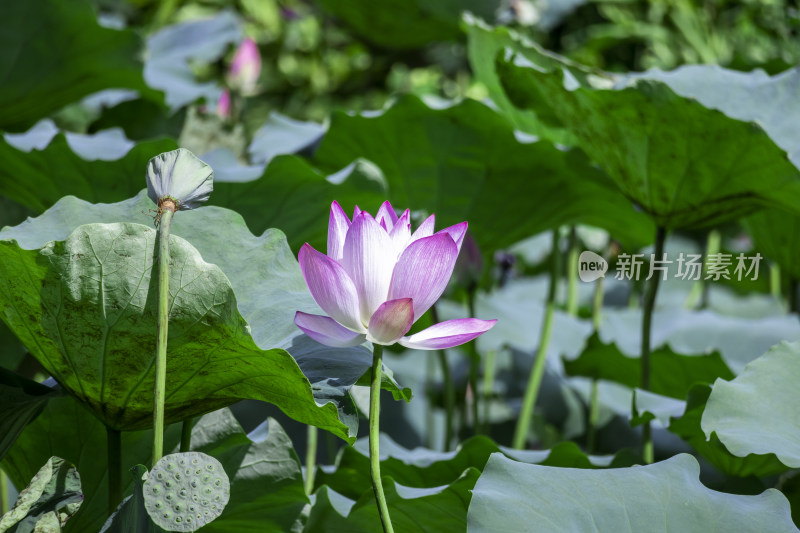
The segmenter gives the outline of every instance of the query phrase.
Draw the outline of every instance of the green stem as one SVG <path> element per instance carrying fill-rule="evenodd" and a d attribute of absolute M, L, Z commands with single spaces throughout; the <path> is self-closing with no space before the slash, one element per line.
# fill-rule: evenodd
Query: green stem
<path fill-rule="evenodd" d="M 445 350 L 437 350 L 444 386 L 444 398 L 446 418 L 445 421 L 445 433 L 444 450 L 449 451 L 453 440 L 454 432 L 455 389 Z M 431 306 L 431 313 L 434 323 L 440 323 L 436 306 Z"/>
<path fill-rule="evenodd" d="M 770 277 L 770 292 L 774 299 L 779 302 L 782 302 L 783 297 L 782 296 L 781 285 L 780 266 L 776 263 L 770 263 L 769 273 Z"/>
<path fill-rule="evenodd" d="M 654 273 L 654 277 L 649 280 L 645 297 L 642 322 L 641 347 L 641 376 L 640 389 L 650 391 L 650 362 L 652 318 L 659 282 L 661 278 L 661 273 Z M 654 450 L 651 435 L 651 425 L 649 421 L 644 424 L 643 431 L 643 437 L 642 452 L 645 463 L 649 464 L 654 461 Z M 666 238 L 666 229 L 659 226 L 656 231 L 654 256 L 657 261 L 663 259 L 663 251 Z"/>
<path fill-rule="evenodd" d="M 493 394 L 493 385 L 495 374 L 495 357 L 496 355 L 494 350 L 489 350 L 486 354 L 484 369 L 483 390 L 483 403 L 482 434 L 489 434 L 490 422 L 490 399 Z"/>
<path fill-rule="evenodd" d="M 170 226 L 174 212 L 168 205 L 172 202 L 166 201 L 160 206 L 161 212 L 158 230 L 158 323 L 154 394 L 153 455 L 152 464 L 154 465 L 163 455 L 164 424 L 167 351 L 169 300 L 169 261 L 170 257 L 169 244 Z"/>
<path fill-rule="evenodd" d="M 559 239 L 558 228 L 553 233 L 553 251 L 551 259 L 551 266 L 550 279 L 545 312 L 541 330 L 540 341 L 536 357 L 533 364 L 526 389 L 520 413 L 515 430 L 511 447 L 518 449 L 524 448 L 541 382 L 544 374 L 548 346 L 552 330 L 553 317 L 555 308 L 555 296 L 559 272 Z"/>
<path fill-rule="evenodd" d="M 471 407 L 474 435 L 480 434 L 479 409 L 479 396 L 478 385 L 480 369 L 480 356 L 477 350 L 476 340 L 468 342 L 468 347 L 470 359 L 469 378 L 470 388 L 472 392 L 472 398 Z M 473 289 L 468 292 L 468 301 L 469 317 L 476 317 L 475 308 L 475 290 Z"/>
<path fill-rule="evenodd" d="M 313 492 L 315 480 L 316 462 L 318 443 L 318 427 L 310 425 L 307 428 L 306 468 L 305 490 L 307 495 L 311 495 Z"/>
<path fill-rule="evenodd" d="M 596 433 L 599 416 L 598 391 L 598 378 L 592 378 L 589 405 L 587 447 L 588 454 L 594 453 L 596 444 Z M 604 295 L 603 290 L 603 286 L 604 278 L 597 278 L 593 298 L 593 309 L 592 320 L 594 332 L 598 334 L 602 320 L 602 308 Z"/>
<path fill-rule="evenodd" d="M 425 390 L 427 391 L 428 399 L 425 411 L 425 447 L 429 449 L 434 449 L 434 444 L 435 421 L 434 414 L 434 404 L 431 399 L 432 393 L 435 387 L 435 382 L 436 362 L 433 357 L 426 357 L 426 367 Z"/>
<path fill-rule="evenodd" d="M 193 418 L 188 418 L 183 420 L 182 425 L 181 439 L 180 446 L 180 453 L 190 452 L 191 448 L 191 438 Z"/>
<path fill-rule="evenodd" d="M 8 477 L 4 471 L 0 468 L 0 516 L 4 515 L 9 511 L 10 507 L 9 496 L 8 481 Z"/>
<path fill-rule="evenodd" d="M 800 306 L 798 296 L 798 280 L 790 277 L 789 282 L 789 288 L 788 303 L 789 311 L 796 314 L 800 314 Z"/>
<path fill-rule="evenodd" d="M 577 316 L 578 312 L 578 268 L 579 254 L 578 241 L 575 228 L 573 225 L 570 230 L 569 242 L 570 244 L 567 261 L 567 268 L 566 270 L 568 283 L 567 288 L 567 294 L 566 311 L 571 316 Z"/>
<path fill-rule="evenodd" d="M 107 438 L 107 461 L 109 476 L 108 494 L 109 498 L 108 503 L 108 515 L 112 514 L 116 509 L 122 500 L 122 472 L 121 431 L 106 426 Z"/>
<path fill-rule="evenodd" d="M 370 473 L 374 492 L 384 533 L 393 533 L 393 529 L 386 500 L 383 489 L 380 471 L 379 440 L 379 422 L 382 369 L 382 356 L 383 346 L 373 343 L 373 356 L 372 375 L 370 393 L 369 422 L 369 439 Z"/>

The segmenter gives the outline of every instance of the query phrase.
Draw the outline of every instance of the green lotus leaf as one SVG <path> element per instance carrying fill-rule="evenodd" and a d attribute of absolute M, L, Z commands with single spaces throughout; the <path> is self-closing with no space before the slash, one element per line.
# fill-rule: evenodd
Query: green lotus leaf
<path fill-rule="evenodd" d="M 780 207 L 797 212 L 800 201 L 800 172 L 789 160 L 785 151 L 756 123 L 737 120 L 716 109 L 711 109 L 694 99 L 681 96 L 660 80 L 618 76 L 587 68 L 547 52 L 530 42 L 519 39 L 513 44 L 508 44 L 508 32 L 496 29 L 492 34 L 505 46 L 495 57 L 496 72 L 510 101 L 519 108 L 535 110 L 538 119 L 548 125 L 565 128 L 575 134 L 579 146 L 609 174 L 622 193 L 649 215 L 657 225 L 670 229 L 706 226 L 737 218 L 765 207 Z"/>
<path fill-rule="evenodd" d="M 425 489 L 405 487 L 386 475 L 383 479 L 383 485 L 394 530 L 412 533 L 452 531 L 464 531 L 466 527 L 466 513 L 471 496 L 470 492 L 480 474 L 475 468 L 469 468 L 455 481 L 445 486 Z M 323 485 L 315 494 L 308 518 L 303 533 L 338 531 L 372 533 L 381 529 L 374 493 L 371 488 L 363 493 L 354 501 Z"/>
<path fill-rule="evenodd" d="M 729 451 L 736 456 L 744 456 L 750 454 L 775 454 L 785 466 L 795 468 L 800 467 L 800 414 L 796 408 L 797 381 L 800 376 L 800 342 L 788 343 L 784 342 L 773 347 L 760 357 L 752 362 L 732 381 L 717 380 L 714 384 L 700 423 L 707 438 L 716 435 Z"/>
<path fill-rule="evenodd" d="M 794 280 L 800 279 L 800 263 L 796 259 L 796 250 L 800 248 L 800 216 L 784 210 L 776 209 L 765 209 L 744 219 L 743 224 L 753 239 L 755 248 L 780 266 L 782 272 L 786 272 Z"/>
<path fill-rule="evenodd" d="M 83 500 L 80 476 L 74 465 L 58 457 L 51 457 L 33 477 L 27 487 L 21 491 L 13 508 L 0 518 L 0 531 L 12 533 L 22 533 L 27 531 L 44 532 L 59 532 L 64 525 L 81 507 Z"/>
<path fill-rule="evenodd" d="M 25 428 L 29 424 L 41 413 L 49 399 L 58 395 L 57 391 L 18 375 L 0 366 L 0 459 L 2 459 Z"/>
<path fill-rule="evenodd" d="M 298 264 L 288 247 L 283 233 L 274 229 L 267 230 L 259 238 L 253 235 L 240 215 L 230 210 L 217 207 L 205 207 L 182 212 L 172 220 L 171 234 L 185 238 L 199 251 L 203 259 L 220 267 L 234 289 L 239 311 L 247 322 L 255 343 L 262 349 L 282 348 L 289 351 L 311 383 L 315 398 L 320 405 L 332 401 L 337 404 L 340 419 L 349 427 L 349 435 L 355 436 L 358 423 L 356 408 L 347 391 L 371 368 L 372 354 L 366 347 L 335 349 L 318 344 L 301 333 L 292 320 L 296 310 L 321 314 L 302 278 Z M 0 239 L 15 239 L 23 249 L 36 250 L 53 240 L 65 240 L 77 226 L 88 223 L 149 222 L 148 214 L 154 206 L 143 190 L 136 198 L 114 204 L 92 204 L 73 197 L 65 197 L 45 213 L 18 226 L 2 229 Z M 388 370 L 382 384 L 397 397 L 410 398 L 410 393 L 388 377 Z M 217 184 L 215 194 L 227 184 Z M 235 254 L 229 253 L 232 245 L 236 250 Z"/>
<path fill-rule="evenodd" d="M 489 460 L 474 489 L 468 515 L 468 531 L 477 533 L 501 531 L 556 532 L 579 531 L 650 531 L 656 523 L 661 531 L 681 533 L 710 531 L 760 532 L 766 530 L 778 532 L 795 532 L 788 501 L 778 490 L 771 489 L 753 497 L 712 491 L 699 482 L 700 466 L 694 458 L 684 453 L 655 464 L 618 469 L 597 470 L 565 469 L 520 463 L 495 453 Z"/>
<path fill-rule="evenodd" d="M 126 199 L 137 194 L 144 186 L 145 169 L 149 160 L 158 154 L 177 148 L 173 140 L 158 140 L 144 141 L 117 153 L 117 159 L 109 159 L 109 133 L 105 132 L 91 136 L 79 136 L 72 134 L 56 134 L 46 143 L 36 143 L 36 131 L 31 131 L 12 140 L 0 137 L 0 157 L 5 162 L 0 169 L 0 194 L 37 212 L 43 212 L 64 196 L 72 195 L 94 202 L 114 202 Z M 75 149 L 78 142 L 82 148 L 80 155 Z"/>
<path fill-rule="evenodd" d="M 38 120 L 87 95 L 108 88 L 126 88 L 138 91 L 157 101 L 163 98 L 144 83 L 143 66 L 137 59 L 141 52 L 141 42 L 135 31 L 110 29 L 100 26 L 92 4 L 84 0 L 76 0 L 67 4 L 56 0 L 32 0 L 24 2 L 4 2 L 0 7 L 0 32 L 3 36 L 4 51 L 0 58 L 0 99 L 3 103 L 3 112 L 0 118 L 0 129 L 8 131 L 23 131 Z"/>
<path fill-rule="evenodd" d="M 14 241 L 0 240 L 2 318 L 47 370 L 66 389 L 90 408 L 107 426 L 123 430 L 146 428 L 151 423 L 156 329 L 156 278 L 151 277 L 156 231 L 143 225 L 121 222 L 116 224 L 89 224 L 76 228 L 65 241 L 52 241 L 38 250 L 23 249 Z M 166 420 L 183 420 L 247 398 L 272 402 L 294 418 L 328 429 L 347 439 L 348 428 L 339 421 L 335 404 L 316 405 L 309 383 L 292 357 L 282 349 L 261 350 L 257 345 L 244 318 L 239 312 L 231 283 L 218 266 L 204 262 L 195 248 L 178 236 L 170 238 L 170 329 L 166 397 Z"/>
<path fill-rule="evenodd" d="M 560 225 L 580 223 L 605 228 L 615 238 L 627 244 L 642 245 L 651 242 L 654 231 L 648 217 L 636 211 L 608 177 L 591 164 L 581 150 L 563 150 L 548 141 L 521 142 L 510 125 L 501 115 L 484 105 L 472 100 L 439 109 L 430 108 L 417 98 L 408 96 L 401 99 L 379 116 L 354 116 L 339 112 L 333 115 L 329 129 L 315 155 L 314 161 L 328 171 L 336 171 L 359 157 L 376 164 L 384 172 L 392 205 L 435 214 L 438 227 L 445 227 L 466 220 L 482 251 L 488 254 L 535 234 Z"/>

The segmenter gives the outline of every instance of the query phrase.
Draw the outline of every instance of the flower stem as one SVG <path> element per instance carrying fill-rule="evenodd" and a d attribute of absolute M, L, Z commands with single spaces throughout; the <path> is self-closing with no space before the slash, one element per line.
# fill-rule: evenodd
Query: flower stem
<path fill-rule="evenodd" d="M 597 424 L 599 416 L 598 391 L 598 378 L 592 378 L 589 404 L 588 428 L 587 443 L 587 450 L 589 454 L 594 453 L 596 444 L 596 436 Z M 592 317 L 593 329 L 595 333 L 599 332 L 602 318 L 603 292 L 603 284 L 604 278 L 600 277 L 594 282 L 596 283 L 593 298 L 593 306 Z"/>
<path fill-rule="evenodd" d="M 478 386 L 480 367 L 480 356 L 477 350 L 476 340 L 473 340 L 468 343 L 468 347 L 470 359 L 469 378 L 469 384 L 472 394 L 471 408 L 474 434 L 477 435 L 480 433 L 479 413 L 479 393 Z M 468 293 L 468 299 L 469 317 L 476 317 L 475 308 L 475 289 L 473 288 Z"/>
<path fill-rule="evenodd" d="M 306 459 L 305 463 L 306 468 L 305 489 L 307 495 L 311 495 L 313 491 L 315 481 L 316 459 L 318 444 L 318 430 L 317 426 L 307 425 L 307 438 Z"/>
<path fill-rule="evenodd" d="M 490 399 L 493 394 L 493 386 L 495 374 L 495 360 L 496 354 L 494 350 L 488 350 L 486 354 L 484 369 L 483 384 L 483 415 L 481 433 L 488 435 L 491 427 L 490 416 L 490 409 L 491 403 Z"/>
<path fill-rule="evenodd" d="M 107 461 L 109 477 L 108 494 L 109 498 L 108 503 L 108 514 L 113 514 L 122 500 L 122 468 L 121 445 L 121 432 L 106 425 L 107 441 Z"/>
<path fill-rule="evenodd" d="M 169 303 L 169 262 L 170 256 L 169 243 L 170 227 L 173 214 L 174 203 L 166 199 L 159 207 L 161 211 L 158 232 L 158 316 L 154 395 L 153 454 L 152 465 L 163 457 L 166 375 L 168 325 Z"/>
<path fill-rule="evenodd" d="M 8 477 L 6 473 L 0 468 L 0 516 L 4 515 L 9 511 L 10 505 L 9 498 L 8 481 Z"/>
<path fill-rule="evenodd" d="M 526 388 L 520 413 L 515 430 L 511 447 L 518 449 L 524 448 L 532 419 L 534 408 L 544 373 L 556 302 L 555 298 L 559 272 L 559 259 L 560 255 L 558 227 L 553 232 L 553 249 L 551 259 L 551 266 L 549 286 L 544 317 L 542 325 L 539 345 Z"/>
<path fill-rule="evenodd" d="M 444 400 L 446 416 L 445 425 L 445 432 L 444 451 L 449 451 L 451 446 L 454 434 L 455 388 L 447 359 L 446 350 L 437 350 L 444 386 Z M 434 323 L 440 323 L 437 310 L 436 305 L 431 306 L 431 314 Z"/>
<path fill-rule="evenodd" d="M 642 324 L 641 365 L 641 376 L 640 389 L 650 391 L 650 364 L 652 316 L 661 274 L 659 273 L 649 280 L 645 296 Z M 643 425 L 643 434 L 642 453 L 645 463 L 650 465 L 654 460 L 654 450 L 651 435 L 651 425 L 649 421 Z M 659 226 L 656 230 L 654 256 L 656 260 L 662 260 L 664 246 L 666 238 L 666 229 Z"/>
<path fill-rule="evenodd" d="M 183 420 L 182 427 L 180 447 L 179 451 L 182 453 L 189 452 L 191 449 L 191 438 L 192 426 L 193 418 L 188 418 Z"/>
<path fill-rule="evenodd" d="M 393 533 L 393 529 L 386 500 L 383 489 L 380 471 L 379 440 L 379 422 L 382 369 L 382 356 L 383 346 L 373 343 L 373 356 L 372 375 L 370 393 L 369 422 L 369 439 L 370 473 L 374 492 L 384 533 Z"/>
<path fill-rule="evenodd" d="M 577 316 L 579 304 L 578 299 L 578 266 L 579 256 L 578 239 L 576 233 L 575 226 L 570 227 L 569 244 L 569 248 L 567 260 L 567 267 L 566 271 L 568 283 L 567 286 L 567 294 L 566 311 L 571 316 Z M 598 281 L 603 280 L 600 277 Z"/>

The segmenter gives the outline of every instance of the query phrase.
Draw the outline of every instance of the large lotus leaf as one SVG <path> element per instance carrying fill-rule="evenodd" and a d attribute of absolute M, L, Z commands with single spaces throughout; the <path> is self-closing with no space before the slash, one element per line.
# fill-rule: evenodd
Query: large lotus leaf
<path fill-rule="evenodd" d="M 2 318 L 57 381 L 79 399 L 110 427 L 127 430 L 147 427 L 151 422 L 156 330 L 156 278 L 151 276 L 156 232 L 144 225 L 124 223 L 120 224 L 89 224 L 76 228 L 65 241 L 52 241 L 39 250 L 21 249 L 15 241 L 0 240 Z M 182 420 L 248 398 L 271 402 L 295 419 L 324 428 L 348 439 L 348 428 L 339 421 L 335 404 L 316 405 L 309 383 L 293 358 L 283 349 L 262 350 L 255 344 L 246 321 L 239 312 L 231 283 L 218 266 L 204 262 L 197 250 L 181 237 L 170 238 L 170 328 L 165 415 L 168 421 Z"/>
<path fill-rule="evenodd" d="M 238 43 L 242 36 L 241 26 L 236 15 L 229 11 L 224 11 L 212 17 L 180 23 L 162 29 L 148 38 L 147 47 L 147 59 L 144 71 L 145 79 L 150 86 L 164 91 L 166 103 L 173 109 L 181 107 L 200 99 L 205 99 L 210 108 L 214 108 L 223 88 L 214 82 L 198 83 L 192 70 L 190 63 L 210 63 L 221 58 L 230 45 Z"/>
<path fill-rule="evenodd" d="M 711 311 L 693 311 L 669 309 L 659 309 L 654 312 L 651 339 L 651 345 L 655 347 L 667 347 L 675 353 L 693 356 L 719 352 L 725 365 L 735 374 L 739 373 L 744 367 L 774 344 L 783 340 L 800 340 L 800 324 L 793 316 L 778 316 L 759 318 L 743 318 L 720 315 Z M 641 347 L 641 310 L 631 309 L 612 310 L 607 308 L 604 313 L 598 337 L 603 344 L 614 343 L 624 356 L 637 358 Z M 719 369 L 718 362 L 714 366 Z"/>
<path fill-rule="evenodd" d="M 800 216 L 783 210 L 775 209 L 765 209 L 744 219 L 744 226 L 752 237 L 757 251 L 762 252 L 765 256 L 778 264 L 783 272 L 788 273 L 793 279 L 800 279 L 800 263 L 796 259 L 796 250 L 800 249 Z"/>
<path fill-rule="evenodd" d="M 267 164 L 278 155 L 299 153 L 309 151 L 316 145 L 327 130 L 327 125 L 310 122 L 303 122 L 292 119 L 277 112 L 273 111 L 269 115 L 265 124 L 256 131 L 248 148 L 248 154 L 253 163 Z"/>
<path fill-rule="evenodd" d="M 786 153 L 757 124 L 734 119 L 719 111 L 705 107 L 695 99 L 679 96 L 662 81 L 633 78 L 623 78 L 582 67 L 543 51 L 534 44 L 520 42 L 497 55 L 496 70 L 510 100 L 520 108 L 537 110 L 540 120 L 568 128 L 575 134 L 581 147 L 605 169 L 621 190 L 659 225 L 668 228 L 699 227 L 737 218 L 766 206 L 777 206 L 796 211 L 800 202 L 800 172 L 788 159 Z"/>
<path fill-rule="evenodd" d="M 714 384 L 701 421 L 702 428 L 707 437 L 715 434 L 730 452 L 737 456 L 774 453 L 786 467 L 800 468 L 800 412 L 797 408 L 797 384 L 800 377 L 800 343 L 787 343 L 783 342 L 773 347 L 762 356 L 752 362 L 732 381 L 719 380 Z"/>
<path fill-rule="evenodd" d="M 230 532 L 255 533 L 271 531 L 288 531 L 308 501 L 305 491 L 301 466 L 290 439 L 279 424 L 271 418 L 247 436 L 229 410 L 225 409 L 203 416 L 192 429 L 192 449 L 212 456 L 221 462 L 230 479 L 231 487 L 230 500 L 221 516 L 204 527 L 203 531 L 226 533 Z"/>
<path fill-rule="evenodd" d="M 504 531 L 548 532 L 587 531 L 653 531 L 655 527 L 658 531 L 682 533 L 716 531 L 759 532 L 767 530 L 777 532 L 795 532 L 786 497 L 773 488 L 755 496 L 732 495 L 711 490 L 701 484 L 698 478 L 700 471 L 697 461 L 689 455 L 682 454 L 656 464 L 621 469 L 599 470 L 566 469 L 523 464 L 495 454 L 490 459 L 474 489 L 468 515 L 468 532 L 473 533 Z"/>
<path fill-rule="evenodd" d="M 480 474 L 476 469 L 468 468 L 458 479 L 446 486 L 422 489 L 405 487 L 387 476 L 382 479 L 390 516 L 395 531 L 414 533 L 437 533 L 447 531 L 464 531 L 472 489 Z M 339 494 L 324 485 L 315 493 L 309 516 L 303 530 L 304 533 L 323 532 L 356 533 L 371 533 L 382 530 L 373 491 L 370 487 L 355 501 Z"/>
<path fill-rule="evenodd" d="M 84 501 L 79 513 L 68 522 L 65 532 L 98 531 L 108 515 L 108 496 L 107 437 L 103 424 L 71 396 L 60 396 L 49 401 L 40 416 L 27 427 L 0 465 L 17 488 L 25 486 L 43 462 L 53 455 L 61 457 L 75 465 L 80 472 Z M 122 467 L 150 462 L 152 455 L 152 431 L 122 432 Z M 165 450 L 172 450 L 179 445 L 181 430 L 180 423 L 166 427 L 165 433 Z M 131 494 L 133 485 L 133 478 L 123 473 L 123 494 Z"/>
<path fill-rule="evenodd" d="M 539 114 L 546 115 L 547 109 L 519 109 L 510 101 L 503 88 L 495 67 L 495 60 L 498 53 L 508 47 L 518 47 L 518 37 L 510 29 L 503 27 L 493 29 L 472 15 L 466 14 L 463 19 L 463 26 L 468 36 L 468 53 L 470 66 L 477 79 L 485 85 L 492 101 L 517 130 L 540 136 L 545 139 L 572 146 L 577 142 L 573 133 L 559 124 L 547 123 L 539 118 Z"/>
<path fill-rule="evenodd" d="M 255 343 L 262 349 L 283 348 L 292 354 L 311 383 L 315 397 L 320 404 L 334 400 L 339 407 L 340 419 L 349 426 L 351 435 L 356 435 L 357 417 L 354 405 L 348 394 L 350 387 L 371 368 L 372 354 L 364 347 L 337 349 L 326 347 L 311 341 L 298 330 L 293 321 L 296 310 L 312 313 L 321 313 L 311 297 L 301 275 L 298 264 L 288 247 L 283 233 L 271 228 L 258 238 L 250 232 L 242 217 L 233 211 L 217 207 L 205 207 L 195 210 L 183 211 L 172 220 L 171 233 L 186 239 L 197 249 L 205 260 L 220 267 L 233 287 L 240 312 L 249 325 Z M 52 240 L 63 240 L 79 225 L 91 223 L 134 222 L 148 221 L 147 212 L 154 206 L 143 190 L 136 198 L 115 204 L 93 204 L 71 197 L 65 197 L 45 213 L 18 226 L 0 231 L 0 239 L 14 239 L 25 249 L 36 250 Z M 384 378 L 383 385 L 396 396 L 410 397 L 410 392 L 401 390 L 394 380 Z"/>
<path fill-rule="evenodd" d="M 56 391 L 48 387 L 20 376 L 0 366 L 0 459 L 2 459 L 26 426 L 34 420 L 41 412 L 49 399 L 57 395 Z"/>
<path fill-rule="evenodd" d="M 14 136 L 14 139 L 0 138 L 0 159 L 4 162 L 0 169 L 0 193 L 25 206 L 38 212 L 44 211 L 65 195 L 74 195 L 90 201 L 114 202 L 129 198 L 141 190 L 144 183 L 144 172 L 149 159 L 163 152 L 172 150 L 177 147 L 172 140 L 144 141 L 121 153 L 115 159 L 107 160 L 109 152 L 109 139 L 107 133 L 93 136 L 73 136 L 69 138 L 63 134 L 50 135 L 42 141 L 40 134 L 34 129 L 24 135 Z M 121 143 L 113 141 L 115 150 L 119 149 Z"/>
<path fill-rule="evenodd" d="M 306 241 L 320 250 L 325 251 L 331 203 L 336 200 L 349 211 L 356 204 L 373 211 L 388 197 L 382 174 L 372 164 L 362 161 L 344 165 L 343 169 L 330 176 L 315 170 L 303 159 L 289 155 L 274 157 L 259 178 L 245 182 L 215 183 L 215 190 L 210 199 L 211 204 L 234 209 L 244 217 L 250 230 L 257 233 L 271 227 L 279 228 L 289 236 L 291 248 L 298 250 Z"/>
<path fill-rule="evenodd" d="M 154 533 L 154 525 L 144 505 L 143 484 L 147 475 L 147 468 L 143 465 L 136 465 L 129 470 L 134 480 L 134 491 L 132 495 L 126 497 L 103 525 L 99 533 Z"/>
<path fill-rule="evenodd" d="M 709 384 L 697 384 L 689 392 L 683 414 L 670 420 L 669 431 L 679 436 L 685 440 L 702 456 L 710 462 L 723 473 L 730 476 L 745 477 L 751 476 L 764 477 L 773 475 L 785 471 L 786 467 L 782 464 L 774 454 L 759 455 L 755 454 L 748 454 L 743 457 L 738 457 L 732 454 L 720 441 L 716 434 L 712 434 L 708 440 L 701 427 L 701 420 L 712 390 Z"/>
<path fill-rule="evenodd" d="M 440 228 L 466 220 L 481 249 L 488 253 L 545 230 L 564 224 L 583 223 L 605 228 L 618 240 L 634 245 L 651 243 L 654 230 L 646 215 L 636 212 L 608 177 L 591 165 L 585 154 L 577 150 L 562 150 L 548 142 L 523 143 L 517 139 L 511 126 L 503 117 L 483 104 L 470 100 L 442 109 L 432 109 L 414 97 L 404 97 L 379 116 L 353 116 L 338 112 L 333 115 L 330 128 L 315 156 L 316 162 L 332 172 L 359 158 L 369 159 L 382 170 L 388 183 L 389 196 L 395 207 L 434 213 Z"/>
<path fill-rule="evenodd" d="M 482 436 L 473 437 L 461 443 L 454 452 L 442 452 L 423 448 L 407 449 L 397 444 L 386 434 L 380 434 L 381 474 L 393 478 L 396 482 L 407 487 L 428 488 L 446 485 L 453 482 L 468 468 L 483 469 L 491 454 L 500 452 L 519 461 L 553 466 L 583 468 L 598 468 L 625 463 L 625 456 L 588 456 L 572 442 L 563 442 L 548 450 L 513 450 L 499 446 L 489 438 Z M 369 468 L 368 439 L 359 439 L 353 446 L 341 449 L 334 466 L 323 466 L 316 476 L 317 485 L 325 485 L 345 496 L 356 499 L 371 486 Z"/>
<path fill-rule="evenodd" d="M 57 0 L 32 0 L 23 2 L 3 2 L 0 6 L 0 32 L 3 53 L 0 57 L 0 99 L 3 103 L 3 112 L 0 118 L 0 130 L 19 131 L 26 129 L 39 119 L 89 94 L 108 88 L 130 88 L 160 99 L 144 82 L 141 63 L 136 59 L 140 55 L 141 41 L 134 31 L 109 29 L 100 26 L 91 4 L 84 0 L 65 2 Z"/>
<path fill-rule="evenodd" d="M 0 518 L 0 530 L 4 532 L 17 533 L 32 531 L 45 533 L 61 531 L 61 527 L 78 511 L 83 501 L 80 477 L 75 467 L 60 457 L 51 457 L 33 477 L 28 487 L 21 491 L 13 508 Z"/>
<path fill-rule="evenodd" d="M 735 376 L 717 351 L 685 355 L 676 353 L 668 347 L 662 347 L 651 351 L 651 391 L 674 398 L 683 399 L 692 385 L 696 383 L 712 383 L 716 378 L 731 379 Z M 632 388 L 640 385 L 641 375 L 641 358 L 625 356 L 613 342 L 608 344 L 601 342 L 597 334 L 593 334 L 588 340 L 586 347 L 577 358 L 564 360 L 565 372 L 570 375 L 576 375 L 609 380 L 624 384 Z"/>
<path fill-rule="evenodd" d="M 462 11 L 470 11 L 484 17 L 492 17 L 501 3 L 497 0 L 441 0 L 436 2 L 393 0 L 376 3 L 363 0 L 348 2 L 339 2 L 335 0 L 318 0 L 324 10 L 341 20 L 360 36 L 372 43 L 389 50 L 420 48 L 433 42 L 455 40 L 460 37 L 459 22 Z"/>
<path fill-rule="evenodd" d="M 759 69 L 749 72 L 744 72 L 726 69 L 716 65 L 687 65 L 667 72 L 656 69 L 641 73 L 630 74 L 630 78 L 641 78 L 658 80 L 666 84 L 679 95 L 696 99 L 706 107 L 719 110 L 729 116 L 740 120 L 757 122 L 781 148 L 787 152 L 795 165 L 800 165 L 800 108 L 795 105 L 797 92 L 800 88 L 800 70 L 793 68 L 772 76 Z"/>

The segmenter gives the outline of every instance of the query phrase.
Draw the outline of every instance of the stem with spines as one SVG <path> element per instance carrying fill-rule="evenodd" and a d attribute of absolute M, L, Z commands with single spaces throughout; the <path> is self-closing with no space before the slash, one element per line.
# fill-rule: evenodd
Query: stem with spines
<path fill-rule="evenodd" d="M 556 304 L 555 297 L 559 274 L 560 253 L 559 246 L 559 232 L 557 227 L 553 232 L 553 245 L 549 286 L 539 345 L 526 388 L 520 413 L 516 426 L 512 443 L 512 447 L 518 449 L 524 448 L 530 427 L 536 401 L 544 373 L 550 337 L 552 332 L 553 318 Z"/>
<path fill-rule="evenodd" d="M 444 401 L 446 417 L 445 420 L 445 431 L 444 450 L 449 452 L 454 433 L 455 389 L 447 358 L 446 352 L 443 348 L 437 351 L 444 385 Z M 434 323 L 440 322 L 435 303 L 431 308 L 431 315 Z"/>
<path fill-rule="evenodd" d="M 642 324 L 641 345 L 641 378 L 640 389 L 650 391 L 650 364 L 652 316 L 661 274 L 655 275 L 649 280 L 645 295 Z M 654 451 L 651 433 L 651 424 L 649 420 L 643 427 L 642 452 L 645 463 L 650 465 L 654 460 Z M 656 227 L 654 260 L 662 260 L 666 234 L 665 227 Z"/>
<path fill-rule="evenodd" d="M 382 358 L 383 346 L 376 343 L 373 346 L 373 360 L 370 393 L 369 418 L 369 441 L 370 475 L 384 533 L 394 533 L 383 488 L 380 470 L 379 439 L 380 432 L 379 425 L 380 399 L 382 372 Z"/>
<path fill-rule="evenodd" d="M 169 241 L 171 220 L 177 205 L 170 199 L 162 199 L 159 206 L 160 216 L 158 230 L 158 303 L 157 342 L 154 393 L 154 411 L 152 463 L 154 466 L 163 455 L 166 375 L 169 305 L 169 266 L 170 254 Z"/>
<path fill-rule="evenodd" d="M 479 394 L 478 385 L 480 368 L 480 356 L 477 350 L 476 340 L 473 340 L 468 343 L 468 348 L 470 360 L 469 375 L 469 384 L 472 394 L 472 402 L 471 406 L 473 426 L 473 431 L 475 435 L 480 434 L 479 411 Z M 468 302 L 469 316 L 476 317 L 475 306 L 475 288 L 469 290 L 467 298 Z"/>
<path fill-rule="evenodd" d="M 588 453 L 594 453 L 596 444 L 596 433 L 599 416 L 598 387 L 598 378 L 592 378 L 589 405 L 587 448 Z M 599 331 L 602 319 L 603 291 L 603 285 L 604 277 L 599 277 L 596 282 L 593 298 L 592 319 L 594 333 L 599 334 Z"/>
<path fill-rule="evenodd" d="M 307 495 L 311 495 L 313 491 L 315 482 L 316 457 L 318 446 L 318 430 L 317 426 L 307 425 L 307 439 L 306 460 L 305 464 L 306 468 L 305 491 Z"/>

